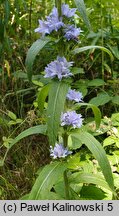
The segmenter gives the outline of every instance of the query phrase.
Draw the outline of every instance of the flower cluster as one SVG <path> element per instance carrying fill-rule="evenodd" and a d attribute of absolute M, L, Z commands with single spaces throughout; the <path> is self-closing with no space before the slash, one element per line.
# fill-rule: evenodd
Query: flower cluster
<path fill-rule="evenodd" d="M 35 29 L 35 32 L 41 33 L 43 37 L 47 34 L 49 34 L 54 31 L 58 31 L 59 29 L 63 27 L 64 36 L 68 41 L 72 39 L 72 40 L 76 40 L 79 35 L 81 31 L 81 29 L 79 28 L 75 28 L 75 26 L 73 25 L 68 25 L 63 22 L 63 18 L 66 17 L 66 18 L 70 18 L 74 16 L 76 11 L 76 8 L 69 8 L 69 5 L 65 4 L 62 4 L 61 11 L 62 15 L 60 18 L 58 15 L 58 9 L 55 7 L 54 7 L 49 15 L 50 16 L 47 16 L 45 21 L 39 20 L 39 27 Z"/>
<path fill-rule="evenodd" d="M 71 8 L 68 7 L 70 6 L 66 4 L 62 4 L 62 15 L 65 16 L 69 18 L 75 15 L 76 9 L 76 8 L 69 9 Z"/>
<path fill-rule="evenodd" d="M 59 158 L 64 158 L 73 152 L 69 151 L 67 151 L 69 150 L 62 145 L 64 144 L 57 144 L 56 142 L 54 149 L 53 149 L 51 145 L 50 150 L 50 156 L 54 158 L 54 159 Z"/>
<path fill-rule="evenodd" d="M 82 120 L 83 122 L 82 115 L 80 114 L 78 114 L 74 111 L 67 111 L 66 113 L 62 113 L 61 116 L 61 126 L 70 126 L 74 128 L 75 129 L 76 128 L 80 128 L 82 125 Z"/>
<path fill-rule="evenodd" d="M 52 78 L 50 79 L 57 77 L 60 81 L 63 77 L 66 78 L 72 76 L 72 74 L 69 69 L 72 66 L 73 62 L 67 62 L 66 58 L 64 57 L 59 57 L 58 55 L 57 60 L 53 61 L 46 66 L 48 67 L 45 67 L 45 73 L 46 73 L 44 77 L 47 78 Z"/>
<path fill-rule="evenodd" d="M 82 100 L 83 96 L 82 93 L 75 90 L 69 89 L 69 90 L 66 97 L 68 100 L 78 102 L 82 102 Z"/>
<path fill-rule="evenodd" d="M 58 11 L 56 7 L 54 7 L 51 13 L 47 17 L 46 21 L 39 20 L 39 25 L 41 26 L 37 28 L 36 27 L 35 32 L 41 33 L 43 37 L 44 36 L 46 35 L 44 34 L 49 34 L 53 31 L 55 31 L 53 30 L 57 31 L 64 25 L 61 19 L 59 19 L 58 15 Z"/>

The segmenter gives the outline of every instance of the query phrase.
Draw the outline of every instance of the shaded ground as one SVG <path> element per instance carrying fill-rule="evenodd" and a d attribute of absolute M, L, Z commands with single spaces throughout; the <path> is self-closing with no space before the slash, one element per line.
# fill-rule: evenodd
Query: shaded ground
<path fill-rule="evenodd" d="M 1 200 L 10 199 L 18 199 L 29 192 L 30 191 L 35 180 L 37 176 L 37 172 L 39 168 L 46 164 L 50 162 L 49 150 L 49 146 L 48 142 L 47 137 L 46 137 L 42 135 L 34 135 L 24 139 L 22 143 L 16 144 L 9 153 L 7 157 L 7 159 L 4 166 L 0 168 L 0 198 Z"/>

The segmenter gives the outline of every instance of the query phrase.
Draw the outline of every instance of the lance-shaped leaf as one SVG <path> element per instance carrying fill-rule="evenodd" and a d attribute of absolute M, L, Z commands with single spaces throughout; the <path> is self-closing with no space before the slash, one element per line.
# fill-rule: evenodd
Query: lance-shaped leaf
<path fill-rule="evenodd" d="M 55 144 L 56 138 L 57 140 L 58 131 L 60 123 L 61 112 L 63 112 L 66 96 L 66 95 L 68 91 L 69 85 L 67 83 L 59 81 L 53 81 L 50 87 L 49 94 L 48 104 L 47 115 L 47 127 L 49 140 L 51 145 L 54 146 Z"/>
<path fill-rule="evenodd" d="M 36 180 L 35 184 L 34 184 L 30 194 L 29 196 L 29 200 L 45 200 L 49 198 L 49 193 L 50 193 L 53 186 L 54 185 L 55 185 L 58 180 L 63 177 L 63 174 L 66 169 L 67 168 L 65 163 L 61 162 L 53 162 L 53 163 L 46 165 L 43 169 L 39 174 L 38 178 Z"/>
<path fill-rule="evenodd" d="M 100 175 L 99 174 L 89 173 L 84 173 L 76 172 L 78 173 L 73 173 L 69 178 L 69 183 L 73 184 L 86 183 L 91 184 L 95 184 L 104 188 L 108 190 L 111 190 L 104 178 Z"/>
<path fill-rule="evenodd" d="M 8 151 L 18 142 L 22 139 L 28 136 L 35 134 L 44 134 L 45 136 L 46 132 L 46 129 L 47 131 L 46 126 L 47 125 L 38 125 L 27 129 L 22 132 L 16 137 L 14 138 L 12 142 L 11 141 L 8 149 L 7 147 L 7 150 L 5 154 L 4 158 L 2 162 L 4 165 L 4 162 L 6 158 Z"/>
<path fill-rule="evenodd" d="M 74 136 L 82 142 L 82 144 L 85 144 L 92 153 L 94 157 L 95 157 L 99 164 L 103 174 L 108 184 L 112 191 L 114 191 L 114 184 L 111 168 L 109 162 L 107 158 L 106 153 L 102 146 L 90 133 L 83 131 L 84 132 L 76 133 L 72 133 L 72 136 Z"/>
<path fill-rule="evenodd" d="M 34 61 L 36 56 L 39 52 L 39 51 L 43 49 L 43 46 L 44 48 L 46 44 L 50 42 L 50 39 L 49 38 L 45 38 L 43 39 L 39 39 L 33 43 L 31 47 L 29 49 L 27 53 L 26 60 L 25 65 L 26 63 L 26 68 L 29 80 L 31 81 L 33 72 L 32 68 L 33 66 Z"/>
<path fill-rule="evenodd" d="M 42 88 L 38 94 L 38 107 L 40 111 L 41 115 L 42 113 L 44 108 L 44 104 L 47 96 L 48 96 L 48 93 L 50 88 L 50 84 L 45 85 L 43 88 Z"/>
<path fill-rule="evenodd" d="M 76 109 L 81 106 L 87 106 L 87 109 L 91 108 L 94 114 L 94 116 L 96 124 L 96 129 L 99 128 L 101 121 L 101 114 L 100 110 L 96 105 L 88 103 L 80 103 L 78 104 L 77 104 L 74 106 L 75 108 Z"/>
<path fill-rule="evenodd" d="M 92 49 L 92 50 L 99 49 L 100 49 L 108 54 L 109 54 L 109 55 L 112 61 L 114 58 L 111 52 L 106 48 L 105 47 L 92 45 L 93 46 L 87 46 L 79 48 L 74 49 L 72 52 L 72 54 L 76 54 Z"/>
<path fill-rule="evenodd" d="M 91 25 L 87 15 L 86 8 L 84 1 L 85 0 L 74 0 L 75 4 L 76 4 L 77 8 L 78 9 L 83 20 L 89 30 L 91 29 Z"/>

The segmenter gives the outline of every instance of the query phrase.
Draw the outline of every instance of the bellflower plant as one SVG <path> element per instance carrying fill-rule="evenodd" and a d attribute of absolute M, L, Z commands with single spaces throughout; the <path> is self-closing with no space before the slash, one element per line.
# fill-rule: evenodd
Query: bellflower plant
<path fill-rule="evenodd" d="M 45 67 L 45 73 L 46 73 L 44 77 L 46 78 L 50 78 L 52 79 L 56 77 L 57 77 L 61 82 L 62 78 L 66 78 L 71 76 L 73 75 L 70 71 L 70 67 L 72 66 L 73 62 L 67 62 L 66 58 L 65 57 L 61 57 L 59 56 L 58 55 L 57 60 L 53 61 L 46 66 L 48 67 Z"/>
<path fill-rule="evenodd" d="M 61 116 L 61 126 L 70 126 L 74 128 L 75 129 L 76 128 L 80 128 L 82 125 L 82 120 L 83 122 L 82 115 L 81 114 L 77 114 L 76 111 L 67 111 L 66 113 L 62 113 Z"/>
<path fill-rule="evenodd" d="M 46 120 L 46 124 L 38 125 L 38 129 L 39 133 L 47 134 L 50 146 L 49 152 L 51 157 L 56 160 L 48 164 L 40 173 L 30 194 L 30 199 L 38 199 L 61 198 L 61 193 L 58 194 L 60 184 L 64 191 L 63 199 L 69 200 L 77 198 L 80 199 L 82 198 L 76 187 L 74 178 L 78 175 L 76 182 L 80 189 L 85 189 L 82 183 L 88 182 L 84 179 L 78 183 L 78 179 L 81 179 L 80 174 L 85 173 L 84 165 L 80 163 L 83 157 L 77 158 L 80 153 L 79 150 L 84 143 L 93 154 L 98 162 L 108 184 L 108 188 L 114 189 L 110 165 L 109 164 L 104 150 L 102 146 L 88 130 L 85 126 L 81 129 L 83 122 L 83 113 L 82 115 L 75 111 L 75 109 L 80 109 L 80 105 L 87 106 L 93 110 L 95 117 L 97 127 L 99 126 L 101 119 L 100 110 L 95 105 L 86 103 L 76 104 L 82 102 L 83 97 L 82 93 L 71 88 L 76 85 L 74 83 L 76 79 L 73 82 L 73 74 L 70 70 L 74 63 L 71 58 L 75 59 L 72 55 L 79 45 L 76 43 L 81 32 L 81 28 L 76 28 L 74 21 L 74 17 L 76 12 L 76 8 L 70 8 L 68 4 L 62 4 L 62 0 L 55 0 L 55 6 L 47 17 L 45 21 L 39 19 L 39 27 L 34 30 L 42 35 L 42 39 L 37 41 L 33 45 L 32 49 L 30 49 L 31 55 L 27 54 L 31 62 L 31 56 L 38 53 L 38 45 L 39 47 L 39 51 L 44 48 L 47 50 L 47 46 L 52 48 L 48 50 L 49 53 L 51 49 L 54 53 L 54 58 L 50 63 L 46 65 L 44 71 L 45 73 L 44 78 L 51 78 L 49 79 L 43 80 L 43 86 L 39 92 L 38 97 L 39 107 L 41 115 L 47 116 Z M 94 172 L 91 173 L 86 173 L 86 178 L 93 176 L 93 177 L 97 183 L 97 177 L 94 176 Z M 106 185 L 103 179 L 101 173 L 101 184 L 99 189 Z M 81 154 L 83 151 L 84 157 L 86 151 L 81 150 Z M 36 132 L 36 126 L 32 129 Z M 93 182 L 89 178 L 89 184 Z M 85 9 L 83 12 L 86 18 Z M 45 101 L 47 104 L 44 110 Z M 31 66 L 33 61 L 28 64 Z M 48 98 L 48 102 L 46 102 L 46 98 Z M 80 165 L 82 169 L 79 169 Z M 26 133 L 28 135 L 27 130 Z"/>
<path fill-rule="evenodd" d="M 72 153 L 72 151 L 70 151 L 66 148 L 62 145 L 64 144 L 60 144 L 56 143 L 54 149 L 51 145 L 50 148 L 50 156 L 54 158 L 52 159 L 63 158 L 64 158 Z"/>

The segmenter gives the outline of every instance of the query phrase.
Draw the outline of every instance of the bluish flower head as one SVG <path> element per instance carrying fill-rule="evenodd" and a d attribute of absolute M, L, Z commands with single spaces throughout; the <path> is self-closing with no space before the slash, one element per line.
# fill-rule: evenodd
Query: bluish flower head
<path fill-rule="evenodd" d="M 37 28 L 36 27 L 35 32 L 41 33 L 43 37 L 47 34 L 50 34 L 51 33 L 51 29 L 49 27 L 48 23 L 45 21 L 39 20 L 39 26 L 41 26 Z"/>
<path fill-rule="evenodd" d="M 54 31 L 58 31 L 63 25 L 64 27 L 64 24 L 61 19 L 61 18 L 59 19 L 58 15 L 58 11 L 56 7 L 55 6 L 47 18 L 46 21 L 39 20 L 39 27 L 35 29 L 35 32 L 41 33 L 43 37 L 44 36 L 46 35 L 44 34 L 49 34 L 53 31 L 56 30 Z"/>
<path fill-rule="evenodd" d="M 63 15 L 69 18 L 75 15 L 75 13 L 77 9 L 75 8 L 69 8 L 69 5 L 67 4 L 62 4 L 62 15 Z"/>
<path fill-rule="evenodd" d="M 72 76 L 72 73 L 71 73 L 69 68 L 72 66 L 73 62 L 67 62 L 66 58 L 64 57 L 59 57 L 58 55 L 57 60 L 53 61 L 46 66 L 48 67 L 45 67 L 45 69 L 46 75 L 43 77 L 48 78 L 52 78 L 50 79 L 57 77 L 60 81 L 62 78 L 66 78 Z"/>
<path fill-rule="evenodd" d="M 50 30 L 53 31 L 53 30 L 58 31 L 64 24 L 61 19 L 60 17 L 59 19 L 58 12 L 58 11 L 56 7 L 55 6 L 49 16 L 47 16 L 47 21 L 49 25 Z"/>
<path fill-rule="evenodd" d="M 67 25 L 65 29 L 64 28 L 65 35 L 64 36 L 68 41 L 74 39 L 72 40 L 77 40 L 78 36 L 80 35 L 81 29 L 79 28 L 75 28 L 75 26 L 73 25 Z"/>
<path fill-rule="evenodd" d="M 54 158 L 54 159 L 59 158 L 64 158 L 73 152 L 69 151 L 67 151 L 69 150 L 62 145 L 64 144 L 57 144 L 56 142 L 54 149 L 53 149 L 51 145 L 50 150 L 50 156 Z"/>
<path fill-rule="evenodd" d="M 77 102 L 81 102 L 83 97 L 82 93 L 75 90 L 69 89 L 69 90 L 66 97 L 68 100 Z"/>
<path fill-rule="evenodd" d="M 82 125 L 82 120 L 83 122 L 82 115 L 80 114 L 78 114 L 74 111 L 67 111 L 66 113 L 62 113 L 61 116 L 61 126 L 72 126 L 74 128 L 80 128 Z"/>

